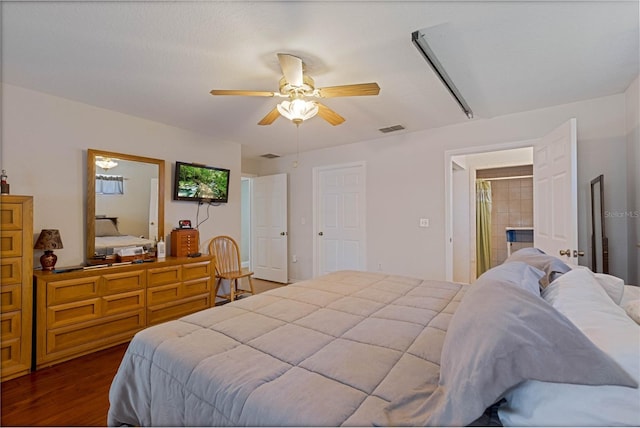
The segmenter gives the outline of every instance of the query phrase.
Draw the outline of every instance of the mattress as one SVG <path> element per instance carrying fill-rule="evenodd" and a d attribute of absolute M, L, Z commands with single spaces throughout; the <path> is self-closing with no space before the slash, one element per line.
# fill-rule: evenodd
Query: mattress
<path fill-rule="evenodd" d="M 449 321 L 468 286 L 454 283 L 367 272 L 343 271 L 269 291 L 146 329 L 135 336 L 128 349 L 110 390 L 109 425 L 216 426 L 220 425 L 271 426 L 363 426 L 386 420 L 384 409 L 394 398 L 415 387 L 438 383 L 442 345 Z"/>
<path fill-rule="evenodd" d="M 108 425 L 163 426 L 436 426 L 494 425 L 494 415 L 507 424 L 542 426 L 639 425 L 640 411 L 638 327 L 610 297 L 597 276 L 587 269 L 572 269 L 551 256 L 525 249 L 512 255 L 513 259 L 484 273 L 471 285 L 368 272 L 342 271 L 283 287 L 151 327 L 134 336 L 111 386 Z M 531 385 L 540 390 L 531 395 Z"/>
<path fill-rule="evenodd" d="M 154 241 L 149 239 L 130 235 L 119 235 L 115 236 L 97 236 L 95 239 L 95 250 L 96 254 L 105 255 L 110 255 L 115 253 L 118 248 L 131 247 L 144 247 L 149 248 L 154 245 Z"/>

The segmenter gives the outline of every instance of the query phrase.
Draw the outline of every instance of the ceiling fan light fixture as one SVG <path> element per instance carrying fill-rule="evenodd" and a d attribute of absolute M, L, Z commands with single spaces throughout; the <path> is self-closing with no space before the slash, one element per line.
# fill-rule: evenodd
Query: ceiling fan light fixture
<path fill-rule="evenodd" d="M 97 156 L 95 162 L 96 166 L 97 166 L 104 170 L 107 170 L 117 166 L 118 164 L 116 161 L 110 158 L 99 156 Z"/>
<path fill-rule="evenodd" d="M 315 116 L 318 112 L 318 105 L 314 102 L 305 100 L 301 98 L 294 98 L 291 100 L 287 100 L 283 101 L 277 105 L 277 109 L 280 114 L 293 122 L 297 125 Z"/>

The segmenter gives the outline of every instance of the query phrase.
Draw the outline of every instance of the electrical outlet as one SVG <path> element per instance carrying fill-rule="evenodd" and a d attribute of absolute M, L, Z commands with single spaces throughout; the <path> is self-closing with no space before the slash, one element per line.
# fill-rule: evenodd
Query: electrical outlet
<path fill-rule="evenodd" d="M 424 228 L 429 227 L 429 219 L 427 218 L 420 218 L 419 222 L 419 226 Z"/>

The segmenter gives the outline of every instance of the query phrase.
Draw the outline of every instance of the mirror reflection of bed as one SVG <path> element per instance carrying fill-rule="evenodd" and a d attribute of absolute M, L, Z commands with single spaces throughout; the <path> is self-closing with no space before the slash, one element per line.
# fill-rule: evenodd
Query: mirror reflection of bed
<path fill-rule="evenodd" d="M 98 215 L 95 220 L 95 254 L 98 256 L 109 256 L 115 254 L 119 248 L 130 247 L 143 247 L 148 251 L 155 246 L 156 239 L 150 239 L 142 235 L 138 236 L 120 233 L 117 223 L 117 218 L 111 217 L 101 217 Z"/>

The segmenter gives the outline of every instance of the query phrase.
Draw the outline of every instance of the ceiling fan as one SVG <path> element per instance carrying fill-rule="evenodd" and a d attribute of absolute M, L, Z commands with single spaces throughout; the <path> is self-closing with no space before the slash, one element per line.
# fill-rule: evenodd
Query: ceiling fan
<path fill-rule="evenodd" d="M 270 125 L 281 115 L 289 119 L 297 125 L 317 114 L 332 125 L 338 125 L 346 121 L 343 117 L 325 105 L 315 100 L 307 100 L 307 98 L 327 98 L 353 96 L 378 95 L 380 88 L 376 82 L 327 87 L 323 88 L 315 88 L 314 81 L 310 76 L 304 74 L 302 59 L 291 54 L 277 53 L 278 58 L 283 75 L 279 83 L 279 92 L 243 90 L 228 90 L 216 89 L 209 91 L 213 95 L 232 95 L 274 97 L 287 98 L 274 107 L 257 125 Z"/>

